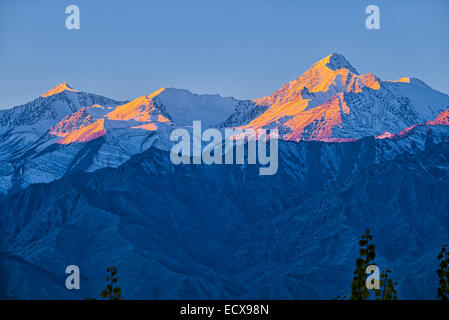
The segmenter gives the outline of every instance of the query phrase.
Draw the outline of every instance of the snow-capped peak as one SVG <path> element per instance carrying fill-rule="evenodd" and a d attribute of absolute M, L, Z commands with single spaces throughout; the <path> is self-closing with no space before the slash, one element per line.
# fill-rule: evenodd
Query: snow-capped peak
<path fill-rule="evenodd" d="M 194 121 L 201 121 L 203 128 L 278 129 L 280 138 L 284 140 L 318 140 L 326 142 L 347 142 L 369 136 L 391 140 L 406 137 L 415 124 L 443 127 L 448 125 L 449 96 L 433 90 L 423 82 L 414 78 L 402 78 L 397 81 L 383 81 L 370 73 L 360 75 L 344 56 L 334 53 L 318 61 L 296 79 L 289 82 L 269 96 L 251 101 L 243 101 L 217 95 L 199 95 L 184 89 L 163 88 L 141 96 L 131 101 L 117 101 L 90 93 L 75 91 L 65 81 L 29 103 L 6 110 L 0 110 L 0 132 L 4 138 L 0 144 L 2 161 L 13 161 L 27 159 L 32 162 L 28 167 L 23 183 L 12 174 L 0 175 L 0 192 L 8 190 L 16 184 L 22 187 L 29 183 L 42 182 L 41 177 L 56 169 L 54 175 L 43 181 L 49 181 L 65 174 L 73 161 L 82 159 L 70 152 L 87 152 L 81 144 L 103 137 L 89 145 L 92 162 L 89 171 L 106 166 L 118 166 L 131 156 L 152 146 L 167 150 L 172 146 L 169 137 L 173 129 L 185 126 L 189 131 Z M 39 156 L 43 174 L 36 174 L 35 161 Z M 57 141 L 59 146 L 45 149 Z M 57 169 L 49 168 L 46 163 L 50 163 Z M 58 163 L 67 160 L 65 165 Z M 66 149 L 65 144 L 72 145 Z"/>
<path fill-rule="evenodd" d="M 448 109 L 449 97 L 432 89 L 423 82 L 414 78 L 402 78 L 397 81 L 383 81 L 371 73 L 363 74 L 358 74 L 355 68 L 342 55 L 333 53 L 315 63 L 298 78 L 286 84 L 269 96 L 254 100 L 258 105 L 267 108 L 264 112 L 242 127 L 255 129 L 264 128 L 278 128 L 282 138 L 288 140 L 320 140 L 327 141 L 331 139 L 356 139 L 366 136 L 377 136 L 387 131 L 397 133 L 412 125 L 434 119 L 439 113 Z"/>
<path fill-rule="evenodd" d="M 67 90 L 68 91 L 78 92 L 78 91 L 71 88 L 67 83 L 68 82 L 62 82 L 55 87 L 51 89 L 43 94 L 42 93 L 42 97 L 48 97 L 59 93 Z"/>
<path fill-rule="evenodd" d="M 347 69 L 353 73 L 358 74 L 357 70 L 351 65 L 343 55 L 337 53 L 333 53 L 331 54 L 320 61 L 317 63 L 325 63 L 325 66 L 334 71 L 341 69 Z"/>
<path fill-rule="evenodd" d="M 163 122 L 173 121 L 174 124 L 181 126 L 189 126 L 196 120 L 202 121 L 204 125 L 209 126 L 217 125 L 229 117 L 235 110 L 235 108 L 239 101 L 231 97 L 222 97 L 218 95 L 203 95 L 195 94 L 185 89 L 167 88 L 160 88 L 160 89 L 148 95 L 139 97 L 123 105 L 119 106 L 105 116 L 111 120 L 135 120 L 141 122 L 151 122 L 157 119 L 163 119 Z"/>

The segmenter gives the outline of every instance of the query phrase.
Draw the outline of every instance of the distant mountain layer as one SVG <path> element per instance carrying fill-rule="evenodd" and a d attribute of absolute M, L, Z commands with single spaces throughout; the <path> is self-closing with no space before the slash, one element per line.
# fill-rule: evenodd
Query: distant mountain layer
<path fill-rule="evenodd" d="M 98 295 L 104 284 L 104 269 L 110 265 L 117 265 L 124 298 L 225 298 L 254 299 L 277 298 L 300 299 L 329 298 L 348 294 L 360 235 L 368 228 L 372 231 L 377 248 L 377 264 L 393 271 L 393 279 L 399 281 L 399 298 L 434 298 L 436 290 L 436 255 L 440 245 L 449 238 L 449 96 L 432 89 L 423 82 L 413 78 L 385 81 L 370 73 L 361 75 L 341 54 L 331 54 L 313 65 L 308 71 L 267 97 L 245 101 L 213 95 L 198 95 L 182 89 L 164 88 L 129 101 L 117 101 L 98 95 L 77 91 L 64 82 L 28 104 L 0 111 L 0 283 L 1 298 L 84 298 Z M 170 134 L 176 128 L 191 130 L 193 121 L 201 121 L 203 128 L 279 129 L 279 172 L 272 176 L 259 176 L 258 165 L 173 165 L 169 160 Z M 69 291 L 64 288 L 65 267 L 70 264 L 81 266 L 82 284 L 80 291 Z"/>
<path fill-rule="evenodd" d="M 328 299 L 349 293 L 359 237 L 368 227 L 372 232 L 377 249 L 376 261 L 379 266 L 391 269 L 401 298 L 434 298 L 437 284 L 436 274 L 438 245 L 448 240 L 449 216 L 449 143 L 433 144 L 430 138 L 424 150 L 415 154 L 405 154 L 376 165 L 377 145 L 384 140 L 365 138 L 352 143 L 332 144 L 321 142 L 281 142 L 279 172 L 272 176 L 259 176 L 256 165 L 226 166 L 222 165 L 172 166 L 167 152 L 153 148 L 135 156 L 118 168 L 106 168 L 90 173 L 79 172 L 48 184 L 35 184 L 7 198 L 0 202 L 0 229 L 1 235 L 0 284 L 7 298 L 82 298 L 98 295 L 104 285 L 104 268 L 115 264 L 120 272 L 119 281 L 125 298 L 172 299 L 237 298 L 242 299 L 282 298 L 291 299 Z M 69 291 L 64 288 L 65 267 L 70 264 L 79 265 L 82 276 L 81 291 Z"/>

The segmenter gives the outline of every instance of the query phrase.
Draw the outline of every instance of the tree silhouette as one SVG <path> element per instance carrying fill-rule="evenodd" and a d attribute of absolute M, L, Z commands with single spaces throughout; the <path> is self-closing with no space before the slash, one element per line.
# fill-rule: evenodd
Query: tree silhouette
<path fill-rule="evenodd" d="M 437 298 L 441 300 L 449 300 L 449 258 L 448 245 L 446 244 L 441 247 L 441 251 L 437 257 L 440 262 L 439 268 L 437 272 L 439 279 L 439 286 L 437 290 Z"/>
<path fill-rule="evenodd" d="M 354 274 L 353 281 L 351 285 L 351 291 L 350 300 L 365 300 L 370 298 L 370 292 L 366 285 L 366 270 L 369 265 L 374 265 L 375 253 L 375 245 L 369 242 L 373 239 L 368 228 L 359 240 L 359 248 L 360 257 L 356 259 L 356 267 Z M 379 283 L 379 289 L 374 289 L 377 300 L 397 300 L 397 292 L 394 286 L 398 283 L 394 283 L 389 277 L 391 271 L 387 269 L 381 272 Z"/>
<path fill-rule="evenodd" d="M 393 283 L 392 279 L 389 278 L 388 274 L 392 274 L 390 270 L 387 269 L 383 271 L 382 272 L 380 276 L 380 289 L 376 290 L 375 289 L 376 299 L 379 300 L 397 300 L 397 292 L 394 286 L 398 284 L 397 283 Z"/>
<path fill-rule="evenodd" d="M 117 273 L 117 268 L 113 266 L 109 267 L 106 270 L 108 274 L 106 280 L 107 284 L 106 289 L 101 292 L 101 297 L 104 298 L 109 298 L 109 300 L 122 300 L 121 292 L 121 288 L 119 287 L 114 287 L 118 280 Z"/>
<path fill-rule="evenodd" d="M 359 243 L 360 250 L 359 248 L 360 257 L 356 259 L 356 268 L 354 272 L 353 283 L 352 281 L 350 300 L 364 300 L 369 298 L 370 294 L 366 286 L 366 270 L 368 266 L 374 262 L 375 254 L 375 245 L 370 243 L 373 237 L 370 235 L 370 231 L 367 229 L 365 233 L 363 234 Z"/>

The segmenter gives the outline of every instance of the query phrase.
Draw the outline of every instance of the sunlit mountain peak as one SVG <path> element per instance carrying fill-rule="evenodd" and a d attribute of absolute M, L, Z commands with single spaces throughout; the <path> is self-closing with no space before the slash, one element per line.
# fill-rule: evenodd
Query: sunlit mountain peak
<path fill-rule="evenodd" d="M 149 99 L 150 99 L 158 95 L 164 91 L 165 90 L 167 89 L 163 87 L 161 87 L 161 88 L 153 92 L 146 97 Z"/>
<path fill-rule="evenodd" d="M 68 82 L 63 82 L 61 83 L 55 87 L 46 92 L 47 93 L 42 94 L 42 97 L 48 97 L 59 93 L 67 90 L 68 91 L 78 92 L 78 91 L 71 88 L 67 83 Z"/>
<path fill-rule="evenodd" d="M 367 86 L 376 90 L 379 88 L 379 84 L 375 76 L 370 73 L 363 75 L 359 75 L 356 69 L 348 62 L 344 56 L 336 53 L 333 53 L 313 64 L 309 69 L 296 79 L 287 83 L 271 95 L 260 99 L 255 99 L 255 102 L 261 105 L 267 105 L 282 104 L 294 101 L 302 103 L 304 99 L 308 99 L 311 93 L 325 92 L 332 91 L 333 94 L 340 91 L 355 92 L 360 92 L 362 88 Z"/>
<path fill-rule="evenodd" d="M 347 139 L 359 138 L 369 135 L 386 138 L 424 120 L 435 119 L 438 113 L 446 110 L 447 96 L 437 93 L 423 82 L 414 78 L 401 78 L 396 81 L 383 81 L 372 73 L 360 74 L 346 59 L 343 55 L 332 53 L 314 64 L 298 78 L 287 83 L 270 95 L 259 99 L 255 99 L 256 104 L 265 108 L 263 112 L 242 127 L 256 129 L 263 128 L 278 129 L 282 138 L 286 140 L 296 140 L 347 141 Z M 443 115 L 434 122 L 445 125 L 448 119 Z"/>
<path fill-rule="evenodd" d="M 343 55 L 336 53 L 332 53 L 315 64 L 316 65 L 323 65 L 334 71 L 341 69 L 347 69 L 353 73 L 358 74 L 357 70 L 353 67 Z"/>
<path fill-rule="evenodd" d="M 152 120 L 152 115 L 159 115 L 159 110 L 155 107 L 153 99 L 160 94 L 165 90 L 165 88 L 161 88 L 149 94 L 139 97 L 129 102 L 118 107 L 114 110 L 107 114 L 106 117 L 112 120 L 128 120 L 133 119 L 140 122 L 146 122 Z M 164 119 L 165 121 L 169 121 Z"/>

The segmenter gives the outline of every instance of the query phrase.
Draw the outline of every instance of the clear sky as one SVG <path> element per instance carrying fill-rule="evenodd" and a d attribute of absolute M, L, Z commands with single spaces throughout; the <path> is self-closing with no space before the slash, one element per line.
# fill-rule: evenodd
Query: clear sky
<path fill-rule="evenodd" d="M 315 62 L 333 52 L 343 54 L 360 73 L 371 72 L 383 79 L 392 80 L 407 76 L 419 78 L 438 90 L 449 94 L 449 0 L 328 0 L 184 0 L 138 1 L 64 0 L 46 1 L 0 0 L 0 108 L 10 107 L 30 101 L 61 82 L 66 81 L 75 89 L 99 94 L 121 100 L 128 100 L 151 92 L 161 87 L 185 88 L 197 93 L 208 93 L 247 99 L 268 95 L 284 83 L 296 78 Z M 370 4 L 379 5 L 381 30 L 369 30 L 365 28 L 365 7 Z M 81 30 L 67 30 L 65 7 L 72 4 L 80 6 Z"/>

